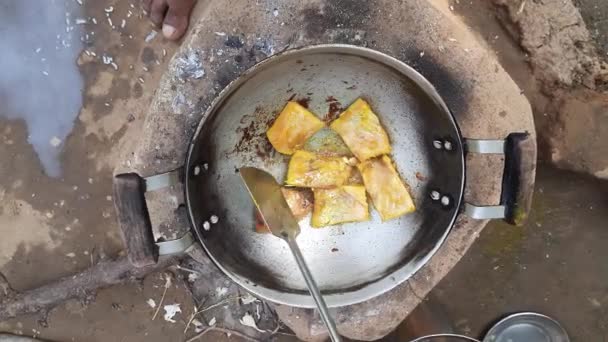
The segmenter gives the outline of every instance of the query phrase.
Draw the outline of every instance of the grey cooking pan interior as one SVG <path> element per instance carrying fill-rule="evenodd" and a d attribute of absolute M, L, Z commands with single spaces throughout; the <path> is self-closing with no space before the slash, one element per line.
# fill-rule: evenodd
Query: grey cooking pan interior
<path fill-rule="evenodd" d="M 258 167 L 271 173 L 280 181 L 284 179 L 289 158 L 274 151 L 264 133 L 289 99 L 299 101 L 320 117 L 329 121 L 358 97 L 362 97 L 369 102 L 389 134 L 393 148 L 392 157 L 400 174 L 410 187 L 417 209 L 415 213 L 384 223 L 373 209 L 371 221 L 316 229 L 310 227 L 308 218 L 302 220 L 298 243 L 328 305 L 332 307 L 354 304 L 378 296 L 407 280 L 429 260 L 445 240 L 457 217 L 461 212 L 475 219 L 503 218 L 510 223 L 522 223 L 529 208 L 532 191 L 535 155 L 534 141 L 525 133 L 512 133 L 504 140 L 479 140 L 463 139 L 448 108 L 430 83 L 416 71 L 398 60 L 374 50 L 346 45 L 320 45 L 284 52 L 259 63 L 226 87 L 208 108 L 192 140 L 185 165 L 178 170 L 145 178 L 133 173 L 116 175 L 114 182 L 114 201 L 130 259 L 137 267 L 155 263 L 159 255 L 180 253 L 192 244 L 192 235 L 188 234 L 173 241 L 154 242 L 144 194 L 180 181 L 185 183 L 185 196 L 193 231 L 210 257 L 222 271 L 247 290 L 267 300 L 293 306 L 311 308 L 315 306 L 296 264 L 285 244 L 273 235 L 255 233 L 254 206 L 237 172 L 240 167 Z M 462 201 L 465 178 L 465 153 L 505 154 L 505 165 L 501 203 L 493 206 L 476 206 Z"/>
<path fill-rule="evenodd" d="M 314 307 L 314 303 L 290 253 L 282 241 L 269 234 L 259 234 L 254 231 L 254 207 L 236 171 L 243 166 L 258 167 L 271 173 L 279 180 L 284 180 L 288 158 L 273 150 L 265 135 L 266 130 L 289 99 L 300 101 L 321 118 L 331 119 L 336 113 L 336 106 L 345 107 L 359 97 L 366 99 L 377 114 L 390 137 L 393 148 L 392 157 L 399 172 L 411 189 L 417 208 L 415 213 L 383 223 L 374 209 L 371 221 L 316 229 L 310 227 L 308 218 L 300 222 L 302 230 L 298 243 L 329 306 L 343 306 L 367 300 L 393 288 L 407 279 L 425 264 L 445 240 L 461 208 L 465 172 L 463 141 L 452 115 L 431 84 L 406 64 L 376 51 L 347 45 L 322 45 L 287 52 L 264 61 L 248 71 L 224 90 L 209 109 L 194 138 L 187 162 L 186 196 L 193 226 L 204 248 L 221 269 L 244 288 L 271 301 L 299 307 Z M 491 207 L 466 206 L 468 212 L 476 218 L 502 218 L 509 215 L 509 196 L 504 197 L 503 205 Z M 470 141 L 473 152 L 504 153 L 505 141 Z M 202 225 L 213 214 L 221 220 L 208 231 Z M 518 188 L 519 184 L 506 181 L 505 186 Z M 194 168 L 204 171 L 195 175 Z"/>

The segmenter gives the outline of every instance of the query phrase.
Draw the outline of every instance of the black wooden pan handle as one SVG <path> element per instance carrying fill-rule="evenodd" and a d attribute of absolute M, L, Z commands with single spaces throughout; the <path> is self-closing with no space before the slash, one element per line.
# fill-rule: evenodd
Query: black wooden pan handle
<path fill-rule="evenodd" d="M 156 264 L 158 257 L 158 249 L 155 243 L 149 214 L 145 199 L 146 184 L 144 179 L 137 174 L 134 173 L 118 174 L 114 177 L 113 188 L 113 198 L 119 225 L 120 226 L 130 262 L 137 267 L 141 267 Z"/>
<path fill-rule="evenodd" d="M 512 133 L 507 138 L 505 142 L 505 167 L 502 184 L 501 204 L 505 205 L 505 221 L 514 225 L 522 225 L 527 218 L 531 207 L 534 188 L 534 183 L 536 163 L 536 152 L 535 143 L 528 133 Z"/>
<path fill-rule="evenodd" d="M 500 205 L 484 206 L 479 206 L 468 203 L 464 203 L 464 212 L 469 216 L 475 219 L 503 219 L 507 222 L 514 225 L 522 225 L 525 221 L 530 210 L 532 200 L 536 163 L 536 146 L 535 142 L 528 133 L 512 133 L 504 140 L 465 139 L 466 150 L 470 153 L 491 154 L 500 154 L 505 156 Z"/>

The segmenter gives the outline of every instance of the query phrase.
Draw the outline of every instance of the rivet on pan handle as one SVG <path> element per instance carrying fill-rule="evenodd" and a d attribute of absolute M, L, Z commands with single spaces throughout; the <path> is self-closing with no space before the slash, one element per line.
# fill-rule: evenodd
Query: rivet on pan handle
<path fill-rule="evenodd" d="M 479 206 L 468 203 L 464 203 L 464 213 L 475 219 L 503 219 L 508 223 L 515 225 L 521 225 L 525 222 L 531 207 L 534 179 L 534 172 L 536 165 L 535 143 L 528 133 L 512 133 L 504 140 L 489 140 L 465 139 L 466 150 L 470 153 L 489 154 L 505 154 L 505 164 L 502 183 L 502 188 L 500 205 L 494 206 Z"/>
<path fill-rule="evenodd" d="M 114 203 L 118 221 L 126 247 L 129 259 L 134 266 L 141 267 L 156 264 L 159 255 L 177 254 L 186 251 L 195 242 L 190 232 L 175 240 L 165 241 L 155 243 L 150 219 L 144 193 L 157 190 L 180 183 L 182 168 L 166 173 L 144 178 L 135 173 L 127 173 L 115 175 L 113 185 Z"/>

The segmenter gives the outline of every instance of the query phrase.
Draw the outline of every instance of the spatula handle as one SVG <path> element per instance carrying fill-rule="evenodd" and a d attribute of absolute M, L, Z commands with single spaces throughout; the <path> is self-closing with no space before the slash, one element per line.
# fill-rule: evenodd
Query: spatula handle
<path fill-rule="evenodd" d="M 309 290 L 316 304 L 322 319 L 328 330 L 330 337 L 333 342 L 341 342 L 342 340 L 338 333 L 334 322 L 330 314 L 327 306 L 305 261 L 297 243 L 294 238 L 286 238 L 288 243 Z"/>

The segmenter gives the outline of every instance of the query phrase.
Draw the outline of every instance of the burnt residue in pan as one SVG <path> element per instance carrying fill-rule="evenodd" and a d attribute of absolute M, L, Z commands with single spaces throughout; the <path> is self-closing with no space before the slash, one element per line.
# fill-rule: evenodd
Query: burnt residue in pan
<path fill-rule="evenodd" d="M 296 100 L 296 102 L 300 104 L 301 106 L 305 108 L 309 108 L 309 103 L 311 99 L 310 97 L 304 97 L 306 98 L 301 98 Z"/>
<path fill-rule="evenodd" d="M 329 106 L 328 111 L 325 118 L 325 121 L 328 122 L 332 121 L 337 118 L 344 109 L 343 108 L 340 102 L 332 96 L 328 96 L 326 99 L 326 104 L 327 102 Z"/>
<path fill-rule="evenodd" d="M 416 172 L 415 175 L 415 176 L 418 180 L 423 182 L 428 180 L 429 179 L 420 172 Z"/>
<path fill-rule="evenodd" d="M 328 103 L 328 111 L 325 117 L 325 121 L 329 122 L 337 118 L 344 109 L 341 104 L 337 99 L 332 96 L 328 96 L 326 99 L 326 103 Z M 308 97 L 300 97 L 294 92 L 286 101 L 294 101 L 298 103 L 305 108 L 309 108 L 310 101 L 312 100 L 310 96 L 314 93 L 307 93 Z"/>
<path fill-rule="evenodd" d="M 338 117 L 343 110 L 340 103 L 338 102 L 333 102 L 329 104 L 329 107 L 328 112 L 326 117 L 326 121 L 332 121 Z"/>
<path fill-rule="evenodd" d="M 233 152 L 239 153 L 243 152 L 247 150 L 249 144 L 255 135 L 257 129 L 255 121 L 251 121 L 246 127 L 241 127 L 237 128 L 236 132 L 241 134 L 241 137 L 234 149 Z M 243 119 L 240 121 L 243 122 Z"/>
<path fill-rule="evenodd" d="M 311 100 L 310 96 L 304 97 L 298 97 L 296 93 L 294 93 L 286 100 L 289 101 L 294 101 L 301 105 L 303 107 L 308 109 L 309 108 L 309 104 Z"/>
<path fill-rule="evenodd" d="M 345 89 L 349 90 L 353 90 L 357 89 L 356 85 L 354 84 L 352 85 L 345 88 Z M 348 81 L 344 80 L 342 80 L 342 82 L 344 85 L 348 85 L 349 83 Z"/>
<path fill-rule="evenodd" d="M 236 133 L 240 134 L 240 138 L 231 153 L 241 153 L 254 152 L 261 160 L 271 160 L 275 152 L 266 136 L 266 132 L 273 123 L 277 113 L 267 119 L 266 112 L 262 106 L 257 106 L 252 114 L 243 116 L 240 121 L 241 127 L 237 128 Z"/>
<path fill-rule="evenodd" d="M 259 143 L 255 145 L 256 151 L 256 155 L 262 159 L 265 160 L 272 157 L 273 151 L 274 151 L 272 146 L 270 142 L 266 139 L 264 141 Z"/>

